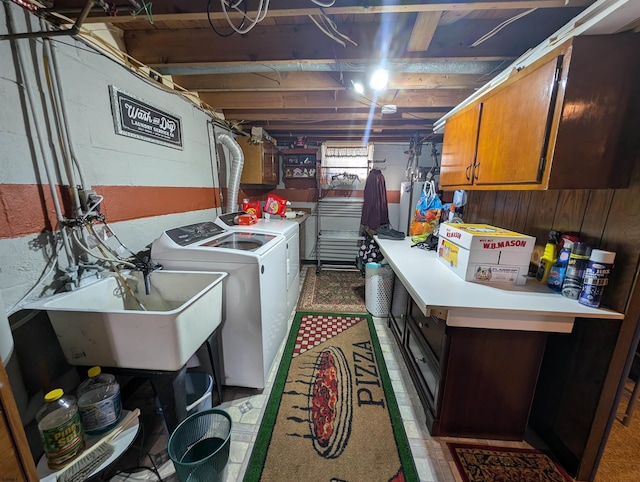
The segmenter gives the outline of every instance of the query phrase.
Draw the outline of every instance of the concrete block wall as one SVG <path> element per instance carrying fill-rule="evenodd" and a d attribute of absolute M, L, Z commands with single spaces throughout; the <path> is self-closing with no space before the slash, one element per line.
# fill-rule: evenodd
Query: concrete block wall
<path fill-rule="evenodd" d="M 69 135 L 82 173 L 82 180 L 75 167 L 75 182 L 104 196 L 101 208 L 115 234 L 134 252 L 142 250 L 165 229 L 215 218 L 220 211 L 219 166 L 216 147 L 210 139 L 212 116 L 181 96 L 169 91 L 151 79 L 145 79 L 72 37 L 54 37 L 51 42 L 59 74 L 58 79 L 67 113 Z M 15 304 L 32 289 L 47 268 L 49 260 L 56 249 L 52 234 L 57 228 L 45 165 L 48 161 L 56 191 L 66 197 L 71 181 L 58 140 L 59 131 L 53 114 L 51 96 L 45 73 L 45 39 L 0 40 L 0 167 L 0 289 L 7 309 L 15 311 Z M 109 91 L 110 84 L 181 119 L 184 149 L 176 149 L 116 134 Z M 43 28 L 21 8 L 6 1 L 0 9 L 0 33 L 38 31 Z M 46 280 L 30 295 L 30 299 L 46 292 Z M 41 151 L 35 122 L 39 123 L 44 155 Z M 28 91 L 32 94 L 33 106 L 29 101 Z"/>

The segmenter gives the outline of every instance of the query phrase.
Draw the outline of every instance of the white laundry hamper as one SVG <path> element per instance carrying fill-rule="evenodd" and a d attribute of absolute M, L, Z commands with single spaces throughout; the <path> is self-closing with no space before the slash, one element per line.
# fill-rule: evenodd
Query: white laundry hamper
<path fill-rule="evenodd" d="M 365 303 L 367 311 L 373 316 L 388 316 L 391 304 L 393 291 L 394 275 L 392 268 L 388 264 L 372 263 L 365 264 Z"/>

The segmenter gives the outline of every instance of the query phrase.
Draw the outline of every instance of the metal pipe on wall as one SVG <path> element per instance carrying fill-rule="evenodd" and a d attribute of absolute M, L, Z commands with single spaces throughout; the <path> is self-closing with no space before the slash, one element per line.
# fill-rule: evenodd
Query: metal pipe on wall
<path fill-rule="evenodd" d="M 77 158 L 69 130 L 69 124 L 65 98 L 60 73 L 61 71 L 59 67 L 55 46 L 51 43 L 50 39 L 46 38 L 43 43 L 48 46 L 48 52 L 51 60 L 52 72 L 52 82 L 54 87 L 54 91 L 57 95 L 56 101 L 59 106 L 61 115 L 61 124 L 64 130 L 65 142 L 67 146 L 71 160 L 78 173 L 81 188 L 89 190 L 90 186 L 86 180 L 83 169 Z M 72 166 L 69 166 L 69 180 L 72 185 L 76 187 L 76 181 Z"/>
<path fill-rule="evenodd" d="M 67 259 L 69 267 L 74 267 L 76 264 L 71 245 L 69 241 L 67 233 L 64 227 L 64 218 L 54 180 L 49 154 L 44 146 L 44 139 L 41 134 L 45 131 L 40 126 L 41 118 L 36 111 L 34 104 L 34 97 L 29 79 L 25 68 L 26 62 L 20 42 L 16 42 L 15 47 L 20 73 L 24 86 L 27 97 L 27 102 L 36 132 L 39 147 L 53 202 L 54 209 Z M 12 8 L 8 8 L 7 24 L 12 31 L 15 24 L 15 20 Z"/>

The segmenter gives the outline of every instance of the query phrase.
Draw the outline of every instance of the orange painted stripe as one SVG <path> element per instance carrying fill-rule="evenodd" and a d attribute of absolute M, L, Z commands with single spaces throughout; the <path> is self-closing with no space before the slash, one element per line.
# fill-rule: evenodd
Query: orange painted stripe
<path fill-rule="evenodd" d="M 57 224 L 53 202 L 49 186 L 29 184 L 0 184 L 0 238 L 13 238 L 46 231 L 51 231 Z M 59 185 L 57 191 L 61 195 Z"/>
<path fill-rule="evenodd" d="M 220 207 L 220 190 L 216 188 L 187 187 L 131 186 L 93 186 L 94 190 L 105 198 L 100 208 L 110 223 L 147 217 L 209 209 Z M 37 184 L 0 184 L 0 239 L 19 237 L 58 229 L 53 202 L 49 187 Z M 71 215 L 71 197 L 66 186 L 56 186 L 66 218 Z"/>
<path fill-rule="evenodd" d="M 102 207 L 102 212 L 106 215 L 108 222 L 114 222 L 170 214 L 194 211 L 220 207 L 219 188 L 179 187 L 139 186 L 94 186 L 93 189 L 100 195 L 104 196 Z"/>

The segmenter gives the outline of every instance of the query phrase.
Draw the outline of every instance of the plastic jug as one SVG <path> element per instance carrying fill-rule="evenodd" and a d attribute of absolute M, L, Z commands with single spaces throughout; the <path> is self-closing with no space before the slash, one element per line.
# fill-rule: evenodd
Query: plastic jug
<path fill-rule="evenodd" d="M 120 392 L 120 387 L 114 375 L 102 373 L 100 367 L 96 366 L 88 370 L 88 378 L 81 383 L 77 390 L 79 411 L 83 427 L 86 433 L 91 435 L 103 433 L 114 427 L 119 421 L 122 411 Z"/>
<path fill-rule="evenodd" d="M 44 398 L 45 404 L 36 414 L 37 423 L 48 464 L 50 468 L 56 470 L 69 462 L 82 452 L 85 446 L 83 434 L 83 428 L 81 424 L 76 398 L 70 395 L 65 395 L 63 390 L 59 388 L 47 393 Z"/>

